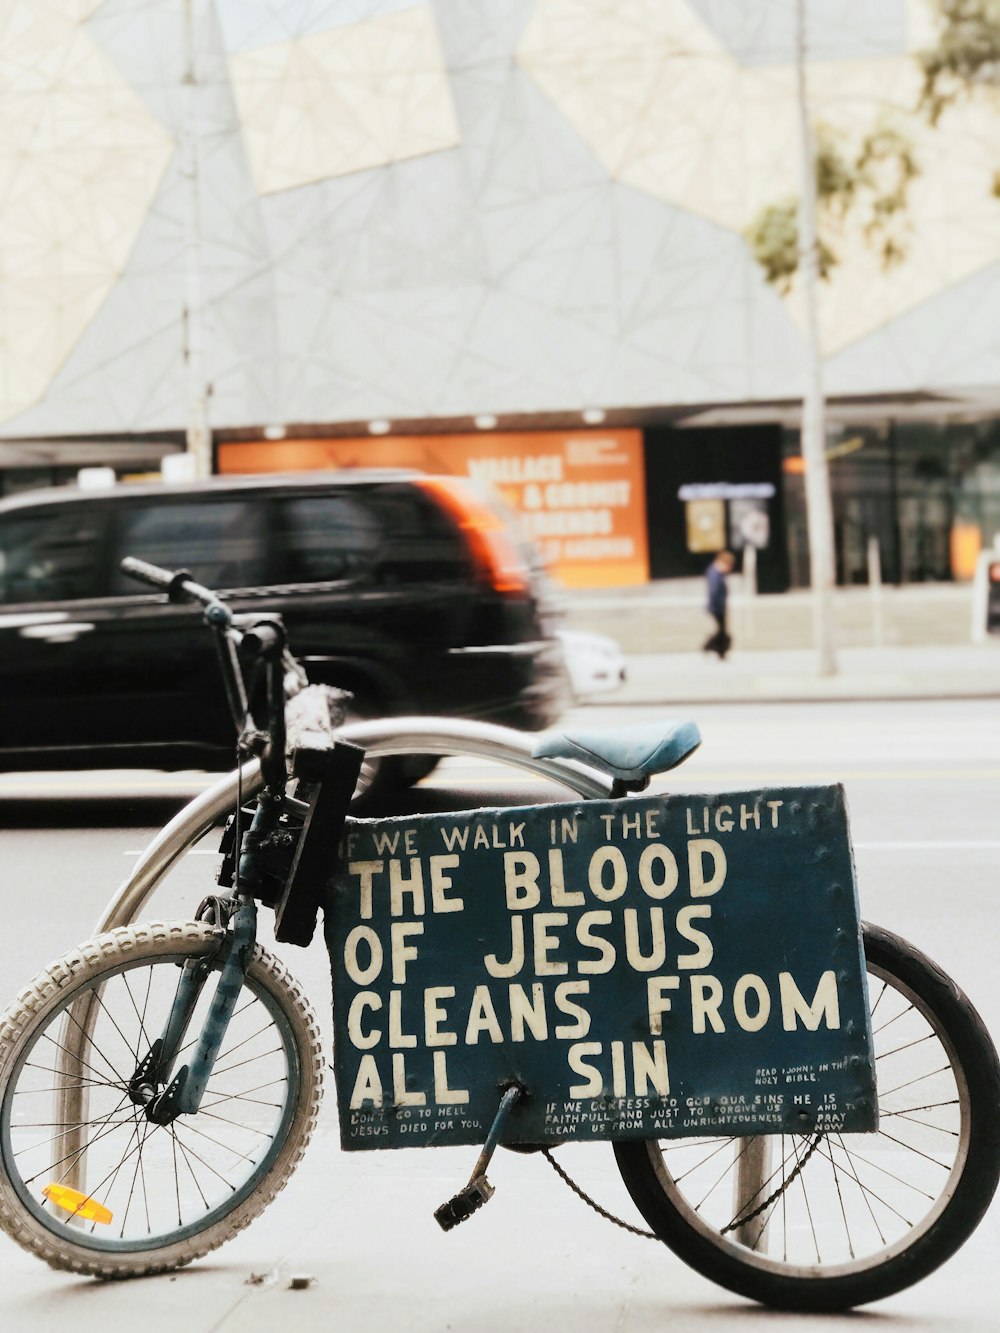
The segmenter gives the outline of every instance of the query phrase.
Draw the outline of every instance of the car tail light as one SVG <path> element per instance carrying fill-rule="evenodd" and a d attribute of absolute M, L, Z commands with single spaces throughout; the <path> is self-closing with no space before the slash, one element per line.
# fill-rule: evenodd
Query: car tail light
<path fill-rule="evenodd" d="M 423 476 L 416 483 L 439 504 L 456 522 L 467 539 L 478 570 L 497 592 L 524 593 L 529 588 L 529 568 L 501 517 L 482 499 L 468 483 L 457 477 L 437 476 Z"/>

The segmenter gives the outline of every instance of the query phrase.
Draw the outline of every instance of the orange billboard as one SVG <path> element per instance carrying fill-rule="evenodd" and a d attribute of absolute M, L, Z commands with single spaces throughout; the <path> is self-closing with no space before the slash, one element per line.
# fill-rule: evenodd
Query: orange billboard
<path fill-rule="evenodd" d="M 218 470 L 222 474 L 280 472 L 348 467 L 404 467 L 430 473 L 467 476 L 492 486 L 521 517 L 525 532 L 538 544 L 554 574 L 568 587 L 589 588 L 634 585 L 649 581 L 642 433 L 637 429 L 605 430 L 517 432 L 225 442 L 218 445 Z"/>

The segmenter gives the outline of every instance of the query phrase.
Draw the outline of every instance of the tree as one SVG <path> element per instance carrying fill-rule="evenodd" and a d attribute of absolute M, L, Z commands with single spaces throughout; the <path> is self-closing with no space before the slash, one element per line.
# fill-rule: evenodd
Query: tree
<path fill-rule="evenodd" d="M 862 233 L 887 269 L 905 258 L 907 247 L 907 207 L 910 186 L 921 170 L 903 115 L 880 114 L 872 129 L 854 147 L 824 123 L 813 125 L 806 89 L 804 0 L 797 0 L 797 66 L 802 160 L 800 197 L 777 201 L 762 208 L 748 228 L 747 239 L 769 282 L 785 293 L 798 276 L 806 313 L 807 383 L 802 416 L 802 454 L 805 465 L 807 521 L 814 606 L 814 636 L 821 674 L 836 671 L 831 598 L 834 576 L 833 520 L 825 444 L 822 362 L 817 316 L 818 283 L 829 277 L 839 258 L 830 234 L 833 222 L 860 216 Z M 946 107 L 972 90 L 984 87 L 1000 89 L 1000 0 L 936 0 L 940 41 L 932 48 L 919 52 L 916 58 L 922 76 L 920 96 L 912 111 L 935 125 Z M 993 178 L 992 191 L 1000 198 L 1000 170 Z"/>
<path fill-rule="evenodd" d="M 1000 93 L 1000 0 L 933 0 L 939 36 L 935 45 L 917 52 L 914 58 L 921 75 L 921 89 L 914 105 L 894 115 L 881 111 L 871 131 L 854 147 L 822 120 L 813 126 L 821 279 L 829 278 L 839 258 L 828 226 L 851 212 L 862 216 L 864 234 L 888 267 L 905 258 L 909 187 L 921 169 L 906 122 L 912 116 L 921 116 L 934 126 L 948 107 L 978 90 L 989 89 Z M 746 231 L 748 242 L 768 281 L 786 293 L 799 269 L 798 198 L 789 198 L 764 206 Z M 998 170 L 992 182 L 993 193 L 1000 197 L 1000 154 L 998 150 Z"/>
<path fill-rule="evenodd" d="M 877 125 L 852 152 L 842 136 L 822 121 L 811 127 L 814 144 L 814 174 L 819 228 L 819 277 L 826 280 L 840 259 L 831 237 L 823 234 L 825 224 L 843 219 L 851 210 L 862 214 L 865 237 L 881 251 L 882 262 L 888 266 L 900 261 L 905 255 L 905 212 L 910 184 L 920 171 L 911 140 L 897 120 L 883 113 Z M 786 293 L 799 269 L 799 199 L 795 197 L 763 207 L 746 231 L 749 244 L 768 281 Z"/>
<path fill-rule="evenodd" d="M 917 59 L 923 74 L 920 108 L 935 125 L 946 107 L 976 87 L 1000 88 L 1000 0 L 935 0 L 940 35 L 936 46 L 918 53 Z"/>

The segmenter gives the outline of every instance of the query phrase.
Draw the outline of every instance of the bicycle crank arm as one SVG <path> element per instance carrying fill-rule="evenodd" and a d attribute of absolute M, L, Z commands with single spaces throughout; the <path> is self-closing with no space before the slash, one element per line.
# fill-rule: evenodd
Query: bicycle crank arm
<path fill-rule="evenodd" d="M 485 1143 L 466 1186 L 435 1210 L 434 1216 L 443 1230 L 447 1231 L 463 1222 L 492 1198 L 495 1190 L 484 1174 L 499 1143 L 504 1125 L 515 1104 L 524 1094 L 524 1088 L 514 1083 L 505 1089 L 497 1112 Z"/>

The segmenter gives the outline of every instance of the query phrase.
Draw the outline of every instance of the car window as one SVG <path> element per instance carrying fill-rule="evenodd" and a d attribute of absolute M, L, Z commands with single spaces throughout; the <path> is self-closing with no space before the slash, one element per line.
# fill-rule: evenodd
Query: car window
<path fill-rule="evenodd" d="M 0 526 L 0 602 L 11 603 L 76 600 L 94 595 L 102 532 L 102 511 L 96 507 L 67 505 L 14 517 Z"/>
<path fill-rule="evenodd" d="M 454 522 L 415 487 L 386 487 L 372 495 L 371 502 L 379 514 L 388 537 L 380 571 L 385 578 L 399 582 L 413 582 L 442 579 L 449 582 L 464 579 L 468 574 L 470 562 L 467 544 Z"/>
<path fill-rule="evenodd" d="M 322 496 L 299 496 L 277 501 L 279 521 L 275 524 L 274 541 L 276 556 L 271 582 L 307 583 L 333 581 L 356 576 L 373 568 L 378 562 L 383 543 L 383 527 L 374 513 L 362 500 L 344 495 L 330 494 Z"/>
<path fill-rule="evenodd" d="M 213 499 L 119 506 L 118 556 L 132 555 L 169 569 L 186 568 L 197 582 L 216 589 L 256 586 L 266 581 L 265 554 L 267 535 L 263 528 L 264 507 L 246 499 L 219 501 Z M 115 593 L 135 593 L 138 586 L 115 569 L 112 587 Z"/>

